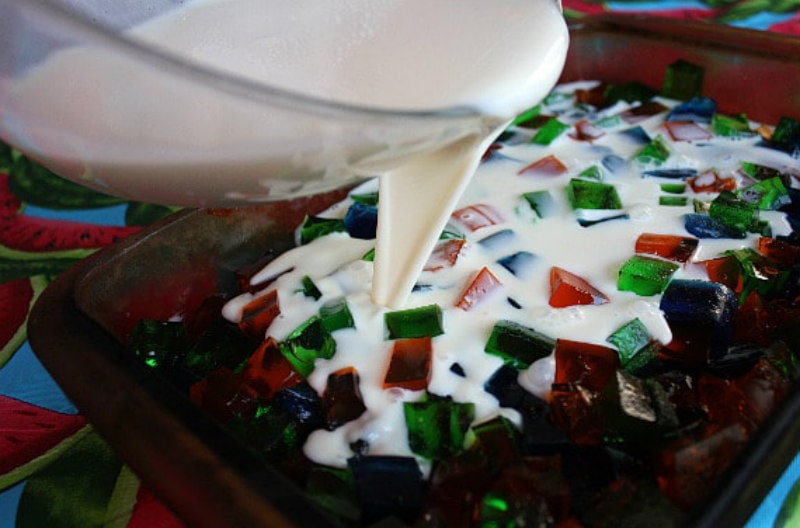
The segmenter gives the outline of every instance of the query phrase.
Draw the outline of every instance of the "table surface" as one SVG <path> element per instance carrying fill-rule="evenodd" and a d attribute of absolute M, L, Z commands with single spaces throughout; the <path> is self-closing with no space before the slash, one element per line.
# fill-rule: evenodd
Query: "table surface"
<path fill-rule="evenodd" d="M 109 199 L 85 192 L 79 209 L 63 209 L 52 196 L 59 189 L 45 184 L 24 196 L 10 188 L 6 164 L 9 152 L 0 148 L 0 208 L 0 214 L 29 216 L 61 236 L 58 249 L 39 245 L 33 234 L 28 240 L 0 244 L 0 427 L 0 436 L 22 448 L 13 450 L 17 459 L 9 462 L 7 453 L 0 453 L 0 528 L 80 527 L 109 526 L 124 528 L 162 528 L 183 526 L 115 455 L 106 443 L 100 439 L 36 359 L 26 339 L 24 320 L 37 294 L 58 273 L 115 237 L 123 236 L 171 212 L 169 208 Z M 800 46 L 800 0 L 667 0 L 602 2 L 583 0 L 562 0 L 566 15 L 573 18 L 600 13 L 640 13 L 676 19 L 694 19 L 798 36 Z M 792 463 L 749 522 L 748 528 L 774 527 L 776 515 L 792 486 L 800 480 L 800 455 Z M 86 240 L 73 234 L 85 230 L 87 223 L 98 237 Z"/>

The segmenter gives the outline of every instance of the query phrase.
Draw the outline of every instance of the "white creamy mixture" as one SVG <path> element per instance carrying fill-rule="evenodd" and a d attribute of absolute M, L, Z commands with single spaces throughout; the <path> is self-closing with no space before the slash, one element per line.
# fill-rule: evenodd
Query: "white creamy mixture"
<path fill-rule="evenodd" d="M 659 296 L 645 297 L 617 290 L 618 269 L 634 254 L 634 242 L 641 232 L 690 236 L 684 229 L 682 216 L 693 211 L 691 199 L 710 200 L 714 195 L 694 194 L 687 185 L 688 206 L 659 206 L 660 184 L 674 180 L 639 177 L 644 168 L 633 162 L 614 173 L 602 167 L 604 182 L 615 185 L 628 218 L 580 227 L 564 190 L 570 179 L 612 153 L 628 161 L 643 145 L 617 132 L 634 127 L 623 121 L 592 142 L 575 141 L 565 132 L 548 148 L 529 143 L 531 132 L 520 129 L 489 161 L 482 163 L 457 207 L 486 203 L 503 217 L 497 224 L 472 232 L 453 221 L 451 227 L 465 235 L 467 241 L 454 267 L 423 273 L 416 284 L 427 286 L 412 293 L 405 308 L 437 303 L 444 312 L 444 334 L 433 338 L 433 366 L 429 392 L 476 404 L 476 424 L 500 413 L 516 421 L 514 410 L 499 408 L 497 400 L 482 388 L 503 361 L 483 351 L 494 324 L 506 318 L 549 336 L 611 346 L 605 338 L 637 316 L 655 339 L 667 344 L 672 336 L 659 308 Z M 388 310 L 373 303 L 370 295 L 373 264 L 361 259 L 376 241 L 353 239 L 343 232 L 322 237 L 280 256 L 252 279 L 253 284 L 281 275 L 268 289 L 277 289 L 282 311 L 267 333 L 280 341 L 327 302 L 345 296 L 354 317 L 356 328 L 333 332 L 338 348 L 331 360 L 318 360 L 308 380 L 321 395 L 330 372 L 354 365 L 360 377 L 360 387 L 367 411 L 358 419 L 333 431 L 319 430 L 311 434 L 304 451 L 315 462 L 341 467 L 352 454 L 349 444 L 361 438 L 369 442 L 371 454 L 412 455 L 407 444 L 402 402 L 418 399 L 423 392 L 381 389 L 393 342 L 385 339 L 384 313 Z M 721 176 L 742 178 L 737 171 L 742 160 L 782 169 L 796 166 L 796 161 L 784 153 L 756 146 L 758 138 L 671 141 L 662 125 L 664 113 L 638 123 L 651 137 L 662 136 L 673 153 L 661 168 L 715 168 Z M 559 266 L 583 278 L 611 299 L 605 305 L 553 308 L 548 305 L 550 267 Z M 454 306 L 468 282 L 484 265 L 502 282 L 502 288 L 466 312 Z M 543 397 L 549 392 L 554 370 L 553 356 L 535 362 L 519 379 L 528 390 Z M 755 234 L 745 239 L 702 240 L 693 262 L 713 258 L 726 249 L 754 246 Z M 559 176 L 519 174 L 520 169 L 552 153 L 569 169 Z M 520 195 L 537 190 L 549 190 L 554 202 L 553 213 L 539 220 Z M 522 250 L 536 255 L 530 266 L 516 277 L 496 261 Z M 571 102 L 546 106 L 543 113 L 558 114 L 561 121 L 573 124 L 585 115 L 574 111 Z M 774 236 L 791 232 L 783 213 L 761 210 L 761 218 L 770 221 Z M 317 302 L 297 291 L 302 278 L 308 275 L 323 294 Z M 245 294 L 227 303 L 225 317 L 238 322 L 241 307 L 254 296 Z M 707 278 L 702 265 L 690 263 L 676 271 L 674 278 Z M 628 106 L 621 103 L 594 116 L 593 120 L 620 113 Z M 343 216 L 349 205 L 347 201 L 322 214 L 334 218 Z M 514 233 L 489 244 L 479 242 L 488 236 L 509 229 Z M 593 86 L 588 82 L 558 87 L 558 91 L 570 93 L 577 87 Z M 456 361 L 467 375 L 462 378 L 449 369 Z M 376 188 L 374 181 L 353 192 L 362 194 Z M 515 308 L 507 299 L 512 298 L 522 308 Z M 675 102 L 659 100 L 670 107 Z"/>

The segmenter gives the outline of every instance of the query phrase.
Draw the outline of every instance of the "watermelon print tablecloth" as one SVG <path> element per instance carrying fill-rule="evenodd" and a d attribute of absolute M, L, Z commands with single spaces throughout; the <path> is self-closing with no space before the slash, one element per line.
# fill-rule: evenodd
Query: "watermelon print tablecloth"
<path fill-rule="evenodd" d="M 170 208 L 129 202 L 103 196 L 57 179 L 0 144 L 0 528 L 37 528 L 46 527 L 83 528 L 110 526 L 122 528 L 182 527 L 182 523 L 151 494 L 96 434 L 39 363 L 26 340 L 25 322 L 30 306 L 49 281 L 73 263 L 101 247 L 171 212 Z M 589 0 L 562 0 L 568 17 L 579 17 L 599 13 L 642 13 L 677 19 L 697 19 L 767 31 L 797 35 L 800 47 L 800 0 L 703 0 L 598 2 Z M 789 491 L 800 478 L 800 456 L 790 466 L 749 523 L 748 528 L 773 527 L 781 506 L 798 500 Z"/>

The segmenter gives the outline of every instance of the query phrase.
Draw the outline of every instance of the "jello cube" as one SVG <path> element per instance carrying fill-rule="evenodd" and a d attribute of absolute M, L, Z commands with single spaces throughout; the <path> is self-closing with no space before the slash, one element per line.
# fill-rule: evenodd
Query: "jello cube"
<path fill-rule="evenodd" d="M 717 105 L 715 101 L 707 97 L 693 97 L 693 98 L 674 107 L 669 113 L 666 119 L 667 122 L 674 122 L 689 121 L 697 123 L 710 123 L 713 115 L 716 113 Z"/>
<path fill-rule="evenodd" d="M 384 314 L 384 319 L 388 332 L 388 339 L 398 339 L 428 337 L 434 337 L 444 333 L 441 308 L 435 304 L 420 307 L 397 311 L 388 312 Z"/>
<path fill-rule="evenodd" d="M 603 181 L 603 174 L 602 170 L 599 165 L 591 165 L 585 169 L 578 174 L 579 179 L 580 178 L 598 181 Z"/>
<path fill-rule="evenodd" d="M 799 120 L 784 116 L 780 118 L 774 130 L 769 144 L 775 145 L 782 150 L 792 153 L 796 153 L 800 148 L 800 122 Z"/>
<path fill-rule="evenodd" d="M 320 307 L 319 314 L 324 328 L 329 332 L 334 332 L 338 330 L 349 328 L 355 328 L 355 323 L 346 300 L 344 297 L 332 300 Z"/>
<path fill-rule="evenodd" d="M 654 89 L 640 82 L 634 81 L 620 84 L 610 84 L 605 88 L 604 95 L 608 102 L 612 103 L 620 101 L 625 101 L 631 103 L 648 101 L 658 94 Z"/>
<path fill-rule="evenodd" d="M 556 341 L 555 351 L 556 371 L 553 385 L 578 385 L 594 391 L 602 391 L 620 365 L 619 357 L 616 350 L 605 346 L 564 339 L 560 339 Z"/>
<path fill-rule="evenodd" d="M 355 202 L 371 206 L 377 206 L 379 201 L 379 192 L 369 192 L 371 193 L 350 194 L 349 197 Z"/>
<path fill-rule="evenodd" d="M 700 214 L 695 213 L 684 215 L 684 226 L 687 232 L 699 239 L 724 239 L 728 238 L 735 239 L 741 239 L 746 237 L 746 233 L 742 231 L 728 226 L 706 214 Z"/>
<path fill-rule="evenodd" d="M 666 111 L 668 108 L 662 104 L 655 101 L 647 101 L 622 112 L 621 116 L 626 122 L 631 124 L 640 122 L 648 118 Z"/>
<path fill-rule="evenodd" d="M 514 240 L 515 236 L 514 231 L 510 229 L 503 229 L 479 240 L 478 243 L 480 246 L 489 250 L 494 250 L 502 248 L 509 245 Z"/>
<path fill-rule="evenodd" d="M 684 196 L 659 196 L 659 206 L 678 207 L 682 207 L 688 205 L 688 198 Z"/>
<path fill-rule="evenodd" d="M 265 294 L 257 296 L 243 307 L 239 327 L 244 334 L 254 338 L 263 339 L 266 335 L 268 329 L 274 320 L 280 313 L 280 305 L 277 290 L 271 290 Z"/>
<path fill-rule="evenodd" d="M 515 276 L 523 279 L 528 277 L 534 266 L 537 259 L 537 256 L 527 251 L 521 251 L 499 258 L 497 262 Z"/>
<path fill-rule="evenodd" d="M 712 135 L 704 128 L 693 122 L 687 121 L 673 121 L 671 122 L 666 122 L 664 125 L 673 141 L 684 141 L 688 142 L 695 141 L 705 141 L 711 139 Z"/>
<path fill-rule="evenodd" d="M 630 291 L 642 296 L 650 296 L 663 292 L 678 267 L 674 262 L 639 255 L 635 255 L 623 264 L 619 272 L 617 286 L 620 291 Z"/>
<path fill-rule="evenodd" d="M 281 352 L 279 344 L 274 338 L 267 338 L 247 360 L 242 369 L 239 376 L 243 384 L 251 388 L 262 398 L 268 401 L 281 389 L 301 383 L 303 379 Z"/>
<path fill-rule="evenodd" d="M 281 352 L 300 374 L 305 378 L 313 371 L 315 359 L 330 359 L 336 352 L 336 342 L 323 324 L 320 316 L 313 316 L 293 331 L 280 344 Z"/>
<path fill-rule="evenodd" d="M 696 251 L 699 244 L 699 240 L 695 238 L 676 235 L 672 235 L 649 233 L 643 233 L 637 239 L 635 243 L 635 252 L 638 254 L 646 254 L 658 256 L 672 261 L 684 263 L 688 262 L 692 257 Z"/>
<path fill-rule="evenodd" d="M 343 469 L 327 466 L 315 465 L 309 472 L 305 487 L 306 493 L 317 503 L 337 517 L 347 523 L 357 523 L 360 512 L 355 491 L 355 485 L 352 473 L 347 469 Z"/>
<path fill-rule="evenodd" d="M 736 182 L 735 178 L 722 178 L 715 170 L 711 169 L 702 172 L 687 180 L 693 191 L 697 193 L 717 193 L 726 190 L 731 191 L 736 188 Z"/>
<path fill-rule="evenodd" d="M 784 240 L 778 238 L 764 237 L 760 237 L 757 243 L 758 252 L 765 256 L 771 261 L 784 268 L 789 268 L 800 262 L 800 246 L 792 244 Z"/>
<path fill-rule="evenodd" d="M 464 449 L 467 431 L 475 417 L 475 408 L 473 403 L 461 403 L 453 401 L 451 397 L 441 397 L 429 393 L 422 400 L 414 402 L 404 402 L 403 406 L 406 424 L 408 429 L 408 439 L 411 450 L 418 455 L 433 460 L 437 460 L 453 456 Z"/>
<path fill-rule="evenodd" d="M 754 204 L 760 210 L 776 210 L 790 203 L 791 199 L 788 191 L 779 177 L 773 177 L 759 181 L 754 184 L 736 191 L 735 195 L 748 203 Z"/>
<path fill-rule="evenodd" d="M 462 238 L 455 238 L 438 242 L 425 265 L 424 271 L 430 271 L 434 272 L 445 268 L 449 268 L 455 265 L 467 241 Z"/>
<path fill-rule="evenodd" d="M 354 477 L 356 491 L 362 510 L 361 522 L 368 525 L 390 517 L 395 517 L 408 523 L 414 522 L 422 507 L 425 494 L 425 483 L 417 462 L 413 457 L 387 456 L 360 456 L 348 459 L 348 465 Z"/>
<path fill-rule="evenodd" d="M 685 180 L 697 176 L 697 170 L 693 168 L 683 167 L 677 168 L 653 169 L 642 171 L 641 173 L 642 177 L 651 177 L 675 180 Z"/>
<path fill-rule="evenodd" d="M 757 207 L 741 198 L 729 191 L 721 191 L 711 203 L 709 210 L 709 216 L 729 228 L 737 232 L 744 234 L 755 229 L 758 224 L 759 219 L 759 215 Z"/>
<path fill-rule="evenodd" d="M 723 354 L 729 344 L 732 332 L 734 318 L 738 304 L 734 292 L 722 284 L 706 281 L 684 280 L 673 280 L 661 296 L 660 307 L 673 333 L 673 339 L 707 344 L 710 358 Z"/>
<path fill-rule="evenodd" d="M 304 296 L 317 300 L 322 296 L 322 294 L 313 281 L 310 276 L 305 275 L 301 280 L 301 288 L 297 291 L 302 292 Z"/>
<path fill-rule="evenodd" d="M 348 422 L 356 419 L 363 414 L 366 410 L 359 386 L 360 380 L 357 370 L 351 366 L 332 372 L 328 377 L 326 386 L 321 399 L 322 411 L 325 418 L 325 422 L 327 430 L 333 430 Z"/>
<path fill-rule="evenodd" d="M 299 424 L 306 427 L 310 430 L 316 429 L 324 426 L 324 416 L 322 408 L 322 401 L 316 390 L 309 385 L 308 382 L 304 381 L 293 386 L 284 388 L 277 392 L 270 403 L 274 407 L 289 415 Z"/>
<path fill-rule="evenodd" d="M 129 336 L 128 347 L 132 352 L 148 366 L 154 368 L 164 366 L 177 365 L 183 358 L 189 347 L 189 343 L 186 328 L 182 322 L 170 322 L 147 319 L 140 319 Z"/>
<path fill-rule="evenodd" d="M 451 217 L 454 222 L 464 227 L 470 231 L 476 231 L 483 228 L 498 224 L 503 222 L 503 218 L 501 214 L 492 207 L 485 204 L 474 204 L 457 210 L 452 213 Z"/>
<path fill-rule="evenodd" d="M 636 153 L 633 158 L 636 161 L 642 164 L 650 164 L 658 166 L 664 163 L 669 158 L 671 151 L 661 136 L 656 136 L 653 140 Z"/>
<path fill-rule="evenodd" d="M 191 401 L 197 406 L 221 423 L 225 423 L 238 416 L 248 419 L 258 410 L 258 395 L 248 387 L 243 385 L 233 371 L 226 367 L 222 367 L 205 374 L 203 378 L 189 387 L 188 394 Z"/>
<path fill-rule="evenodd" d="M 789 277 L 789 271 L 780 269 L 772 262 L 754 250 L 749 248 L 736 249 L 725 253 L 734 257 L 739 265 L 741 272 L 742 285 L 740 299 L 746 299 L 751 292 L 756 291 L 763 299 L 773 299 L 781 293 Z"/>
<path fill-rule="evenodd" d="M 200 335 L 186 352 L 182 362 L 182 367 L 198 376 L 201 376 L 221 366 L 225 366 L 232 369 L 237 368 L 253 351 L 256 345 L 260 340 L 255 342 L 249 337 L 243 334 L 235 326 L 219 320 L 212 324 Z"/>
<path fill-rule="evenodd" d="M 568 171 L 567 167 L 554 155 L 550 155 L 543 158 L 539 159 L 519 170 L 517 174 L 524 175 L 551 176 L 560 176 Z"/>
<path fill-rule="evenodd" d="M 549 304 L 554 307 L 561 308 L 578 305 L 600 305 L 609 302 L 608 297 L 597 289 L 584 279 L 562 268 L 555 266 L 551 268 L 550 277 L 550 293 Z"/>
<path fill-rule="evenodd" d="M 503 320 L 496 323 L 485 346 L 485 351 L 489 354 L 502 358 L 506 364 L 518 369 L 525 369 L 533 362 L 549 355 L 555 346 L 555 341 L 533 329 L 512 321 Z"/>
<path fill-rule="evenodd" d="M 611 334 L 607 339 L 608 342 L 616 346 L 619 356 L 621 365 L 624 367 L 637 353 L 650 343 L 652 338 L 649 333 L 646 326 L 638 318 L 634 318 Z"/>
<path fill-rule="evenodd" d="M 580 141 L 591 141 L 601 137 L 607 133 L 601 128 L 597 126 L 587 119 L 583 119 L 574 124 L 574 132 L 570 133 L 570 137 Z"/>
<path fill-rule="evenodd" d="M 299 237 L 301 244 L 306 244 L 317 238 L 337 232 L 342 232 L 346 231 L 345 225 L 343 219 L 333 219 L 310 215 L 305 218 L 299 229 L 300 236 Z"/>
<path fill-rule="evenodd" d="M 613 185 L 582 179 L 574 178 L 570 182 L 567 188 L 568 196 L 573 209 L 622 209 L 622 204 L 616 189 Z"/>
<path fill-rule="evenodd" d="M 712 118 L 711 123 L 711 128 L 715 134 L 725 137 L 737 137 L 750 136 L 754 133 L 751 130 L 749 121 L 745 114 L 729 115 L 715 113 Z"/>
<path fill-rule="evenodd" d="M 539 145 L 549 145 L 560 135 L 569 128 L 569 125 L 563 123 L 554 117 L 551 117 L 536 133 L 531 140 L 532 143 Z"/>
<path fill-rule="evenodd" d="M 430 336 L 421 338 L 401 339 L 394 342 L 389 366 L 383 381 L 383 388 L 389 388 L 396 387 L 414 391 L 427 389 L 431 376 L 432 344 Z"/>
<path fill-rule="evenodd" d="M 511 126 L 517 126 L 526 127 L 532 121 L 539 117 L 541 112 L 542 106 L 540 104 L 532 107 L 525 111 L 520 114 L 512 121 Z"/>
<path fill-rule="evenodd" d="M 667 67 L 661 91 L 661 95 L 668 98 L 680 100 L 687 100 L 700 95 L 703 82 L 704 70 L 701 66 L 694 64 L 684 60 L 679 60 L 672 63 Z"/>
<path fill-rule="evenodd" d="M 661 191 L 670 194 L 683 194 L 686 189 L 686 184 L 680 183 L 664 183 L 660 185 Z"/>
<path fill-rule="evenodd" d="M 483 267 L 472 279 L 468 284 L 456 302 L 455 306 L 465 311 L 469 311 L 486 298 L 503 286 L 497 277 L 487 268 Z"/>
<path fill-rule="evenodd" d="M 356 201 L 348 209 L 343 220 L 345 228 L 349 235 L 354 238 L 371 240 L 375 238 L 376 234 L 378 213 L 377 207 Z"/>
<path fill-rule="evenodd" d="M 473 426 L 474 442 L 471 448 L 479 451 L 488 460 L 490 465 L 496 468 L 501 468 L 522 462 L 523 452 L 523 447 L 518 429 L 505 417 L 499 416 Z"/>

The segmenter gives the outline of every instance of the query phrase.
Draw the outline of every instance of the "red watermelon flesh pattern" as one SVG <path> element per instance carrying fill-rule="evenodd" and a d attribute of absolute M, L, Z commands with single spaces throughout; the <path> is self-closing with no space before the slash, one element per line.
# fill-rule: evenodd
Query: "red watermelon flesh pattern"
<path fill-rule="evenodd" d="M 39 407 L 7 396 L 0 395 L 0 474 L 4 474 L 38 457 L 78 431 L 87 423 L 84 416 L 60 413 Z"/>
<path fill-rule="evenodd" d="M 34 294 L 33 288 L 28 278 L 23 278 L 0 284 L 0 350 L 9 342 L 26 319 L 31 300 Z"/>
<path fill-rule="evenodd" d="M 107 226 L 74 221 L 56 220 L 18 215 L 19 203 L 14 196 L 8 184 L 8 174 L 0 174 L 0 244 L 12 249 L 31 252 L 44 252 L 74 249 L 90 249 L 105 246 L 140 230 L 141 226 Z"/>

